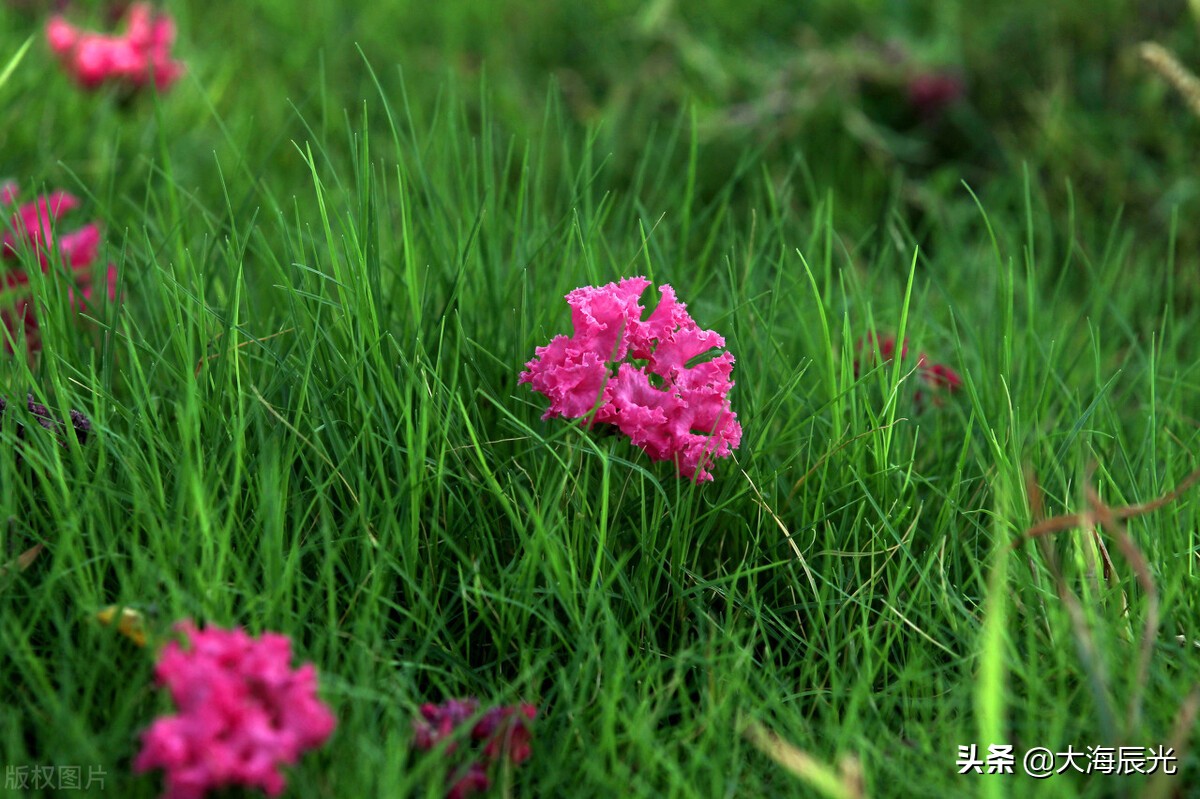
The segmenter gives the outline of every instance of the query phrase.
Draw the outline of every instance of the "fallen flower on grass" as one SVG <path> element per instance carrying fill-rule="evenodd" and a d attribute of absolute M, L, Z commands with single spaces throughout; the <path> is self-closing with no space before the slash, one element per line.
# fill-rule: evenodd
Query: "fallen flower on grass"
<path fill-rule="evenodd" d="M 592 418 L 592 423 L 612 424 L 653 459 L 674 461 L 680 475 L 699 482 L 713 479 L 709 468 L 716 457 L 728 457 L 740 442 L 742 430 L 728 400 L 734 356 L 726 351 L 697 363 L 697 359 L 725 347 L 725 339 L 712 330 L 700 329 L 668 284 L 660 287 L 661 299 L 647 319 L 638 297 L 652 284 L 645 277 L 634 277 L 600 287 L 581 287 L 565 296 L 572 310 L 574 336 L 556 336 L 547 346 L 539 347 L 519 379 L 550 399 L 550 405 L 543 417 Z"/>
<path fill-rule="evenodd" d="M 896 343 L 896 338 L 892 336 L 877 337 L 874 333 L 869 333 L 856 342 L 856 350 L 858 354 L 853 362 L 854 374 L 858 378 L 864 369 L 872 367 L 878 362 L 888 363 L 895 357 Z M 902 343 L 900 356 L 902 361 L 908 355 L 908 343 L 906 338 Z M 878 350 L 878 358 L 876 358 L 876 350 Z"/>
<path fill-rule="evenodd" d="M 945 364 L 933 364 L 923 368 L 921 375 L 922 380 L 930 387 L 936 389 L 945 389 L 951 392 L 956 391 L 962 387 L 963 383 L 961 376 L 954 370 Z"/>
<path fill-rule="evenodd" d="M 316 668 L 309 662 L 293 670 L 290 639 L 271 632 L 254 639 L 240 628 L 229 630 L 213 627 L 200 630 L 187 621 L 176 626 L 189 639 L 188 649 L 173 641 L 164 650 L 155 669 L 158 682 L 167 687 L 180 712 L 158 719 L 143 735 L 143 749 L 132 764 L 136 773 L 163 767 L 167 799 L 199 799 L 212 790 L 241 785 L 260 788 L 269 796 L 278 796 L 287 785 L 279 766 L 296 762 L 304 751 L 323 745 L 337 724 L 328 707 L 317 696 Z"/>
<path fill-rule="evenodd" d="M 23 252 L 31 252 L 44 273 L 50 273 L 60 263 L 70 280 L 67 290 L 68 303 L 77 311 L 87 310 L 94 297 L 93 270 L 98 255 L 101 238 L 99 224 L 90 223 L 77 230 L 55 237 L 55 225 L 61 217 L 79 206 L 79 200 L 68 192 L 57 191 L 38 197 L 34 202 L 19 206 L 12 214 L 0 243 L 0 321 L 14 340 L 23 331 L 29 352 L 40 350 L 40 338 L 31 295 L 30 277 L 19 265 Z M 111 302 L 117 297 L 117 269 L 110 263 L 105 270 L 105 293 Z M 18 191 L 15 183 L 0 183 L 0 206 L 9 206 L 15 201 Z M 12 344 L 5 340 L 6 351 L 13 352 Z M 4 267 L 5 262 L 16 265 Z"/>
<path fill-rule="evenodd" d="M 953 394 L 962 388 L 963 380 L 957 371 L 945 364 L 931 362 L 923 351 L 917 355 L 916 369 L 921 380 L 933 394 L 932 403 L 938 407 L 944 404 L 942 393 Z M 890 363 L 896 356 L 897 344 L 895 336 L 876 337 L 872 332 L 857 341 L 853 368 L 855 377 L 859 377 L 867 370 L 881 364 Z M 925 391 L 917 390 L 912 397 L 918 408 L 924 404 L 926 397 Z M 908 356 L 908 342 L 906 338 L 899 346 L 901 362 Z"/>
<path fill-rule="evenodd" d="M 50 259 L 55 247 L 52 227 L 62 216 L 78 207 L 80 203 L 76 197 L 64 191 L 58 191 L 38 197 L 34 202 L 19 206 L 10 220 L 11 229 L 3 234 L 3 246 L 0 256 L 9 259 L 18 258 L 20 247 L 27 246 L 34 252 L 43 268 L 50 266 Z M 66 264 L 73 266 L 90 264 L 97 254 L 100 238 L 98 224 L 91 223 L 82 228 L 63 236 L 58 243 L 57 249 Z M 0 205 L 8 205 L 15 201 L 19 191 L 14 183 L 0 184 Z"/>
<path fill-rule="evenodd" d="M 505 706 L 493 708 L 486 712 L 472 730 L 472 739 L 484 742 L 484 755 L 491 763 L 506 759 L 514 765 L 519 765 L 531 756 L 531 732 L 525 721 L 534 719 L 536 715 L 536 708 L 527 702 L 516 706 Z"/>
<path fill-rule="evenodd" d="M 84 88 L 94 89 L 105 83 L 116 83 L 131 89 L 139 89 L 151 85 L 159 91 L 165 91 L 183 74 L 184 68 L 181 62 L 173 60 L 170 52 L 176 33 L 174 20 L 168 14 L 155 12 L 148 3 L 133 3 L 129 9 L 125 34 L 109 35 L 79 29 L 57 14 L 47 23 L 46 36 L 50 47 L 70 75 Z"/>
<path fill-rule="evenodd" d="M 495 765 L 506 761 L 516 766 L 530 758 L 532 734 L 528 725 L 536 716 L 536 708 L 529 703 L 491 708 L 475 721 L 465 739 L 469 746 L 460 748 L 457 738 L 464 738 L 463 730 L 467 723 L 478 716 L 479 702 L 474 698 L 447 700 L 440 704 L 427 703 L 420 707 L 418 718 L 414 720 L 414 747 L 426 753 L 448 738 L 444 753 L 452 762 L 447 778 L 450 782 L 446 799 L 461 799 L 491 787 L 490 772 Z"/>

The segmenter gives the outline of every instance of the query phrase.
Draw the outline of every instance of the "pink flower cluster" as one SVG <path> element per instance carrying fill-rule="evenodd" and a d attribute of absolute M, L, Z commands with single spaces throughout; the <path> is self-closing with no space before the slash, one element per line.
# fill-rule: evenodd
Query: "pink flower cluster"
<path fill-rule="evenodd" d="M 963 382 L 961 376 L 948 365 L 930 362 L 926 354 L 922 352 L 918 355 L 917 368 L 920 379 L 930 391 L 953 393 L 961 389 Z M 872 333 L 857 341 L 856 348 L 858 355 L 854 362 L 854 373 L 857 378 L 864 368 L 873 368 L 876 364 L 876 349 L 883 363 L 889 362 L 895 357 L 896 341 L 895 336 L 888 336 L 877 339 Z M 925 401 L 925 392 L 919 389 L 914 395 L 914 401 L 920 405 Z M 908 343 L 906 338 L 901 345 L 900 360 L 906 359 L 908 352 Z M 935 393 L 933 403 L 940 406 L 943 400 Z"/>
<path fill-rule="evenodd" d="M 292 670 L 290 640 L 282 634 L 266 633 L 256 640 L 240 628 L 229 630 L 211 627 L 201 631 L 186 621 L 178 626 L 191 642 L 187 650 L 174 641 L 166 646 L 155 669 L 158 682 L 167 687 L 180 712 L 158 719 L 143 735 L 143 749 L 132 764 L 137 773 L 160 767 L 166 770 L 164 796 L 173 799 L 200 799 L 207 791 L 238 785 L 259 787 L 269 796 L 279 795 L 287 784 L 278 767 L 296 762 L 303 751 L 323 745 L 336 725 L 335 717 L 317 696 L 316 669 L 310 662 Z"/>
<path fill-rule="evenodd" d="M 478 759 L 463 757 L 456 742 L 447 743 L 446 754 L 456 760 L 456 768 L 451 771 L 447 799 L 461 799 L 490 787 L 489 768 L 506 759 L 515 766 L 522 763 L 531 756 L 531 732 L 527 723 L 536 717 L 536 708 L 527 702 L 514 706 L 502 706 L 489 709 L 470 727 L 470 741 L 478 747 Z M 421 751 L 429 751 L 444 739 L 450 738 L 479 713 L 479 702 L 474 697 L 460 700 L 450 699 L 439 705 L 428 703 L 421 706 L 420 715 L 414 722 L 414 746 Z"/>
<path fill-rule="evenodd" d="M 92 273 L 101 240 L 99 225 L 90 223 L 77 230 L 55 238 L 53 230 L 54 223 L 68 212 L 80 206 L 79 199 L 68 193 L 60 191 L 39 197 L 32 203 L 20 206 L 10 217 L 9 226 L 0 243 L 0 264 L 19 261 L 22 251 L 31 250 L 44 272 L 48 272 L 61 261 L 71 277 L 73 284 L 68 290 L 69 302 L 78 310 L 84 310 L 93 297 Z M 22 327 L 31 352 L 40 347 L 37 324 L 29 292 L 30 279 L 27 273 L 18 267 L 0 269 L 0 295 L 5 300 L 0 306 L 0 321 L 13 338 Z M 13 205 L 18 193 L 14 183 L 0 184 L 0 209 Z M 109 300 L 116 300 L 117 271 L 111 263 L 106 270 L 106 292 Z M 11 352 L 11 347 L 6 343 L 6 350 Z"/>
<path fill-rule="evenodd" d="M 674 461 L 680 474 L 697 482 L 713 479 L 709 469 L 713 458 L 726 457 L 739 445 L 742 431 L 728 400 L 734 356 L 727 352 L 694 364 L 695 359 L 725 346 L 725 339 L 714 331 L 701 329 L 678 300 L 671 285 L 660 286 L 661 299 L 647 319 L 639 299 L 651 282 L 643 277 L 634 277 L 600 287 L 581 287 L 565 296 L 572 310 L 574 336 L 557 336 L 546 346 L 537 348 L 535 358 L 528 362 L 519 380 L 551 399 L 544 417 L 584 418 L 595 412 L 591 422 L 613 424 L 653 459 Z"/>
<path fill-rule="evenodd" d="M 160 91 L 166 91 L 182 74 L 184 69 L 181 63 L 172 59 L 170 52 L 176 33 L 174 20 L 166 13 L 156 14 L 148 3 L 135 3 L 129 7 L 127 30 L 124 34 L 110 35 L 80 30 L 58 14 L 52 17 L 46 27 L 47 40 L 52 51 L 56 54 L 66 70 L 85 88 L 93 89 L 107 82 L 117 82 L 133 88 L 141 88 L 151 83 Z"/>

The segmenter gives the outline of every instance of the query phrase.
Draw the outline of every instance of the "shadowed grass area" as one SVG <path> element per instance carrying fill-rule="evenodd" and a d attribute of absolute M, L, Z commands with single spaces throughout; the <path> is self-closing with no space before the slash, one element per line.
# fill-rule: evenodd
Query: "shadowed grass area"
<path fill-rule="evenodd" d="M 1197 328 L 1188 201 L 1163 186 L 1151 208 L 1137 193 L 1167 176 L 1187 185 L 1196 128 L 1146 85 L 1123 99 L 1148 115 L 1134 123 L 1069 82 L 1077 50 L 1104 67 L 1101 25 L 1126 19 L 1116 3 L 1041 10 L 1055 25 L 1032 41 L 1033 3 L 971 17 L 948 4 L 817 3 L 807 17 L 772 3 L 542 5 L 513 2 L 394 10 L 313 3 L 310 18 L 278 3 L 176 8 L 189 77 L 163 98 L 79 94 L 36 41 L 0 86 L 0 172 L 19 180 L 23 199 L 60 185 L 85 199 L 77 217 L 100 220 L 124 299 L 75 318 L 59 282 L 30 269 L 43 346 L 38 358 L 0 357 L 0 394 L 15 400 L 0 430 L 0 743 L 4 764 L 97 765 L 118 796 L 156 796 L 161 779 L 129 772 L 141 733 L 170 703 L 153 688 L 153 653 L 179 618 L 291 635 L 300 659 L 314 661 L 339 725 L 330 743 L 290 771 L 289 796 L 441 795 L 447 764 L 411 751 L 412 719 L 420 703 L 455 696 L 538 704 L 531 760 L 498 781 L 520 796 L 918 796 L 1162 796 L 1191 783 L 1197 765 L 1179 709 L 1200 678 L 1194 491 L 1141 515 L 1116 512 L 1167 494 L 1197 468 Z M 698 487 L 617 437 L 543 415 L 546 400 L 516 381 L 536 347 L 571 329 L 566 292 L 639 274 L 674 287 L 700 326 L 721 332 L 737 359 L 732 403 L 745 430 L 741 448 Z M 879 54 L 839 42 L 860 32 L 907 41 L 915 59 L 956 61 L 975 75 L 967 101 L 939 132 L 888 122 L 843 62 L 878 64 Z M 1180 781 L 1070 772 L 1045 780 L 956 773 L 960 745 L 1029 747 L 1177 746 Z M 87 444 L 32 428 L 18 406 L 27 391 L 58 413 L 83 409 L 96 431 Z M 1038 85 L 1008 120 L 995 111 L 1020 87 L 993 47 L 1023 40 Z M 1053 130 L 1024 123 L 1058 94 L 1084 144 L 1061 160 Z M 152 645 L 141 650 L 93 617 L 114 602 L 145 613 Z M 0 7 L 0 65 L 38 29 L 33 16 Z M 919 352 L 961 373 L 962 391 L 932 393 L 917 370 Z M 908 356 L 873 364 L 857 346 L 865 336 L 908 338 Z M 1139 147 L 1108 149 L 1135 123 L 1137 136 L 1163 140 L 1152 178 L 1125 181 L 1153 157 Z M 776 80 L 820 94 L 795 109 L 761 106 Z M 1022 534 L 1046 518 L 1088 512 L 1027 541 Z M 874 101 L 890 108 L 903 92 L 889 83 Z M 941 133 L 966 139 L 966 149 L 939 150 Z M 1162 23 L 1177 45 L 1193 34 Z"/>

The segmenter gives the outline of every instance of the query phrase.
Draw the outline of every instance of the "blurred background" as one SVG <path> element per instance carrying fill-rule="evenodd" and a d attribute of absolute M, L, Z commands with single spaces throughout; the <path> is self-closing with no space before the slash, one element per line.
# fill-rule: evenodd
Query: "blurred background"
<path fill-rule="evenodd" d="M 1181 254 L 1194 251 L 1200 229 L 1187 222 L 1197 197 L 1197 120 L 1174 89 L 1139 57 L 1138 46 L 1150 40 L 1168 47 L 1185 66 L 1200 67 L 1200 3 L 1183 0 L 1063 0 L 970 4 L 941 0 L 811 0 L 804 2 L 677 0 L 507 0 L 500 2 L 447 1 L 436 3 L 311 3 L 167 4 L 180 26 L 179 56 L 189 64 L 206 93 L 179 136 L 213 136 L 208 126 L 198 126 L 206 101 L 226 120 L 253 106 L 259 131 L 246 155 L 252 161 L 281 146 L 268 130 L 292 131 L 284 96 L 306 117 L 336 115 L 376 94 L 369 63 L 390 98 L 404 93 L 415 119 L 427 118 L 447 92 L 459 92 L 476 117 L 465 121 L 479 130 L 481 115 L 519 140 L 542 130 L 551 115 L 590 133 L 612 176 L 631 181 L 648 148 L 660 147 L 672 168 L 686 164 L 691 128 L 699 136 L 697 187 L 716 193 L 744 168 L 768 171 L 787 189 L 780 201 L 807 203 L 834 190 L 840 231 L 857 240 L 888 221 L 895 206 L 918 237 L 961 205 L 973 213 L 963 180 L 984 197 L 996 179 L 1028 173 L 1044 194 L 1045 213 L 1105 229 L 1120 212 L 1131 229 L 1166 238 L 1178 207 Z M 39 150 L 57 158 L 40 92 L 22 93 L 18 75 L 0 114 L 0 153 L 6 158 Z M 10 0 L 0 17 L 12 43 L 36 32 L 49 2 Z M 257 63 L 225 61 L 232 37 L 254 39 Z M 100 22 L 114 11 L 105 5 L 71 15 Z M 32 112 L 42 117 L 42 127 L 10 124 Z M 44 86 L 47 76 L 24 68 L 30 86 Z M 263 70 L 274 74 L 271 81 L 242 79 Z"/>

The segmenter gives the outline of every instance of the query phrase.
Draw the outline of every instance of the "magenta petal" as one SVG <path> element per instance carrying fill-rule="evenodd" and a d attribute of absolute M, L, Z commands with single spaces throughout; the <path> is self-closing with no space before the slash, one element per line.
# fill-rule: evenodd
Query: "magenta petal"
<path fill-rule="evenodd" d="M 714 457 L 727 457 L 740 442 L 741 430 L 728 401 L 734 356 L 721 350 L 726 340 L 714 331 L 699 328 L 668 284 L 661 287 L 659 304 L 646 320 L 639 296 L 651 283 L 641 276 L 598 287 L 582 287 L 567 294 L 575 334 L 555 337 L 546 347 L 539 347 L 519 379 L 551 400 L 543 419 L 560 415 L 578 419 L 596 409 L 595 422 L 613 424 L 654 460 L 674 460 L 681 476 L 700 481 L 713 479 L 707 468 Z M 600 387 L 604 391 L 597 408 L 595 403 Z M 710 360 L 692 361 L 713 352 Z"/>
<path fill-rule="evenodd" d="M 53 53 L 60 57 L 67 55 L 76 45 L 79 39 L 80 31 L 60 16 L 56 15 L 49 20 L 46 29 L 47 41 Z"/>
<path fill-rule="evenodd" d="M 256 640 L 240 629 L 226 630 L 211 627 L 200 631 L 188 622 L 177 627 L 190 640 L 187 650 L 174 641 L 164 648 L 155 671 L 159 682 L 169 690 L 179 710 L 175 715 L 159 719 L 143 737 L 143 749 L 135 761 L 135 770 L 163 767 L 169 792 L 200 796 L 209 791 L 237 785 L 261 788 L 269 797 L 281 794 L 287 785 L 279 767 L 296 762 L 302 751 L 322 745 L 337 725 L 331 711 L 316 697 L 316 672 L 311 663 L 292 669 L 290 639 L 269 633 Z"/>
<path fill-rule="evenodd" d="M 96 260 L 101 239 L 100 230 L 98 224 L 92 223 L 59 239 L 59 250 L 66 264 L 74 269 L 88 266 Z"/>
<path fill-rule="evenodd" d="M 51 48 L 70 75 L 85 88 L 95 88 L 109 81 L 121 82 L 129 86 L 138 87 L 147 85 L 152 78 L 157 89 L 166 90 L 183 72 L 182 64 L 171 59 L 170 50 L 175 38 L 175 23 L 166 13 L 157 12 L 147 3 L 134 3 L 129 10 L 126 30 L 123 34 L 109 35 L 76 29 L 60 17 L 53 17 L 47 25 L 46 35 Z"/>

